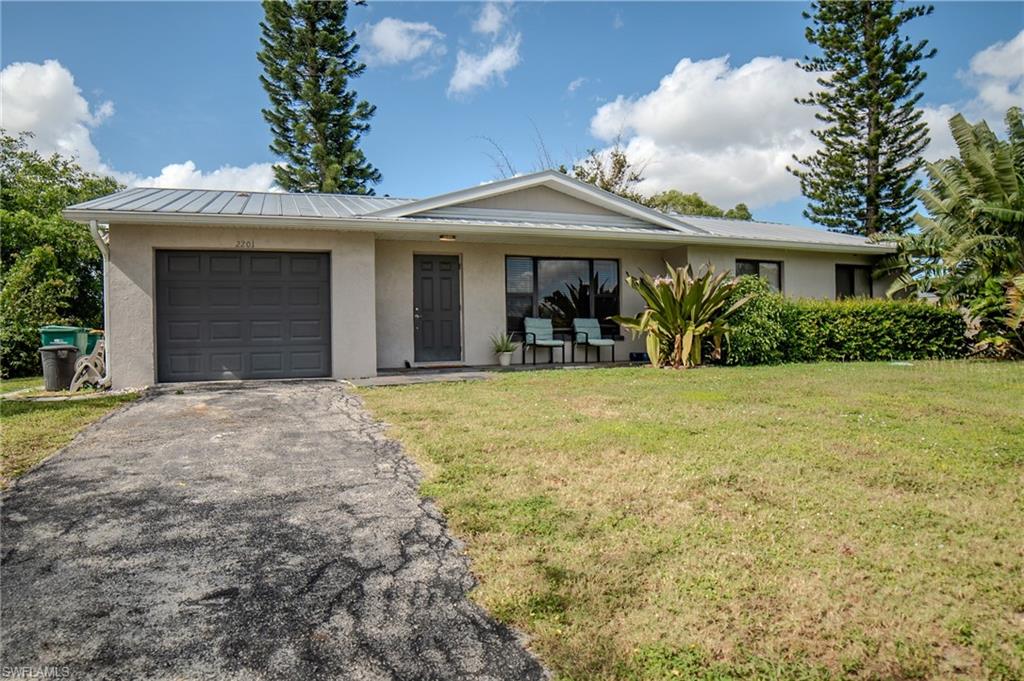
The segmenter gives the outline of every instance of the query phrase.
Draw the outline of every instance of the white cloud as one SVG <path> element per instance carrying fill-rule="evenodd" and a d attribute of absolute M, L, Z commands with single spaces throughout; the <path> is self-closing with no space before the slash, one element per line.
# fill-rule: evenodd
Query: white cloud
<path fill-rule="evenodd" d="M 198 169 L 193 161 L 190 160 L 165 166 L 157 176 L 141 177 L 133 174 L 121 175 L 121 181 L 131 186 L 207 189 L 266 191 L 275 189 L 274 184 L 273 165 L 269 163 L 255 163 L 245 167 L 225 166 L 209 172 L 204 172 Z"/>
<path fill-rule="evenodd" d="M 482 7 L 480 15 L 473 24 L 472 29 L 475 32 L 488 35 L 495 36 L 502 30 L 508 19 L 507 8 L 496 2 L 486 2 Z"/>
<path fill-rule="evenodd" d="M 0 114 L 0 126 L 13 133 L 31 132 L 36 136 L 29 143 L 44 156 L 54 153 L 76 157 L 86 169 L 95 170 L 101 168 L 100 155 L 91 140 L 91 130 L 113 115 L 115 106 L 110 102 L 104 102 L 93 108 L 83 97 L 70 72 L 56 60 L 46 60 L 43 64 L 20 62 L 10 64 L 0 72 L 0 99 L 3 105 Z"/>
<path fill-rule="evenodd" d="M 585 77 L 581 76 L 571 81 L 568 85 L 566 89 L 568 94 L 573 94 L 589 80 Z"/>
<path fill-rule="evenodd" d="M 449 96 L 466 94 L 476 89 L 488 86 L 496 81 L 503 82 L 505 74 L 520 63 L 519 50 L 521 35 L 515 34 L 503 42 L 495 45 L 486 54 L 476 55 L 460 50 L 457 55 L 456 68 L 449 82 L 447 91 Z"/>
<path fill-rule="evenodd" d="M 1005 42 L 998 42 L 974 55 L 970 61 L 969 72 L 963 78 L 978 89 L 978 102 L 991 109 L 1004 112 L 1010 107 L 1024 105 L 1024 29 L 1012 39 Z"/>
<path fill-rule="evenodd" d="M 799 183 L 785 168 L 793 163 L 791 154 L 808 155 L 817 145 L 810 131 L 816 124 L 812 108 L 795 103 L 794 97 L 804 96 L 815 87 L 816 76 L 796 68 L 794 60 L 761 56 L 733 69 L 727 56 L 705 60 L 682 59 L 653 91 L 638 97 L 619 97 L 599 108 L 591 120 L 591 131 L 596 137 L 609 142 L 621 135 L 631 159 L 646 165 L 645 180 L 639 189 L 651 194 L 672 188 L 698 192 L 712 202 L 730 206 L 742 200 L 754 208 L 799 196 Z"/>
<path fill-rule="evenodd" d="M 960 102 L 923 106 L 924 118 L 929 127 L 931 142 L 923 155 L 927 159 L 932 161 L 957 154 L 957 148 L 948 127 L 948 119 L 960 111 L 971 123 L 986 120 L 993 130 L 1001 130 L 1006 110 L 1012 106 L 1024 106 L 1024 31 L 1020 31 L 1014 38 L 1004 42 L 997 42 L 975 54 L 971 59 L 967 70 L 958 74 L 961 81 L 975 93 L 968 99 Z"/>
<path fill-rule="evenodd" d="M 390 17 L 386 17 L 366 28 L 364 34 L 367 38 L 367 62 L 371 64 L 391 65 L 418 60 L 425 57 L 438 58 L 445 54 L 446 48 L 443 43 L 445 35 L 430 23 L 424 22 L 409 22 Z"/>
<path fill-rule="evenodd" d="M 0 114 L 0 125 L 10 133 L 31 132 L 34 136 L 27 143 L 43 155 L 55 153 L 74 158 L 86 170 L 112 176 L 128 186 L 151 186 L 265 190 L 273 186 L 272 163 L 258 163 L 243 167 L 225 166 L 209 172 L 200 171 L 191 160 L 165 166 L 159 175 L 144 177 L 132 172 L 115 169 L 103 162 L 101 155 L 91 138 L 91 131 L 114 115 L 115 105 L 108 100 L 92 107 L 83 96 L 70 71 L 56 60 L 48 60 L 41 64 L 25 62 L 12 63 L 0 71 L 0 100 L 3 104 Z"/>
<path fill-rule="evenodd" d="M 613 30 L 618 30 L 624 27 L 624 22 L 622 18 L 621 13 L 617 11 L 613 17 L 612 26 Z"/>

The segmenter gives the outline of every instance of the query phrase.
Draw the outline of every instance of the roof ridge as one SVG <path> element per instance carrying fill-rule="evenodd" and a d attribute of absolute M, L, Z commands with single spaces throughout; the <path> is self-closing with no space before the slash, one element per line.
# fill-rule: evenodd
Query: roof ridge
<path fill-rule="evenodd" d="M 359 194 L 343 193 L 311 192 L 296 192 L 238 189 L 220 189 L 197 187 L 182 187 L 140 186 L 129 187 L 114 193 L 126 193 L 130 191 L 143 190 L 188 191 L 201 191 L 243 194 L 269 194 L 287 196 L 315 196 L 357 198 L 414 201 L 419 199 L 404 197 Z"/>

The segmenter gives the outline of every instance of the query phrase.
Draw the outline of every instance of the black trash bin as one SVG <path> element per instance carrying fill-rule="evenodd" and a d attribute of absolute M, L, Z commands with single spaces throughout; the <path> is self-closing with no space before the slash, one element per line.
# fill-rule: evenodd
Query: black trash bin
<path fill-rule="evenodd" d="M 51 344 L 40 348 L 44 378 L 45 390 L 50 391 L 68 390 L 74 377 L 75 365 L 79 352 L 77 346 L 66 344 Z"/>

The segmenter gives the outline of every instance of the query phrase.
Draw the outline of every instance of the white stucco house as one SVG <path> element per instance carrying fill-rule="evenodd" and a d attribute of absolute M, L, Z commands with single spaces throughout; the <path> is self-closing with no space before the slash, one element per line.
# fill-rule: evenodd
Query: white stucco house
<path fill-rule="evenodd" d="M 115 389 L 167 382 L 234 378 L 367 377 L 382 369 L 410 366 L 494 364 L 490 336 L 503 331 L 522 333 L 524 317 L 549 317 L 556 332 L 567 331 L 574 317 L 600 318 L 604 335 L 615 340 L 619 359 L 644 348 L 606 319 L 611 314 L 635 314 L 643 305 L 624 283 L 625 273 L 662 273 L 665 262 L 759 274 L 788 296 L 825 298 L 884 294 L 886 284 L 872 281 L 870 267 L 892 248 L 863 238 L 780 224 L 666 214 L 643 207 L 551 170 L 418 200 L 368 196 L 135 188 L 69 207 L 63 215 L 96 228 L 106 224 L 106 317 L 110 375 Z"/>

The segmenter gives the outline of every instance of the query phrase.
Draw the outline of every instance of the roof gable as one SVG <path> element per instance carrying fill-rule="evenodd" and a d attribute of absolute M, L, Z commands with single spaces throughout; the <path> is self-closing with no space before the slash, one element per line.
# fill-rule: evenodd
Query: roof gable
<path fill-rule="evenodd" d="M 586 214 L 604 216 L 623 216 L 677 232 L 692 234 L 704 234 L 703 230 L 676 220 L 662 213 L 637 204 L 556 171 L 549 170 L 485 184 L 381 210 L 369 215 L 380 218 L 406 218 L 458 208 L 473 208 L 477 213 L 490 210 L 506 212 L 513 210 L 519 213 L 535 213 L 548 215 L 555 213 Z"/>

